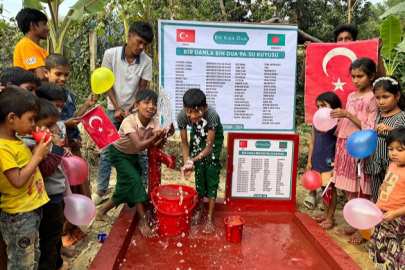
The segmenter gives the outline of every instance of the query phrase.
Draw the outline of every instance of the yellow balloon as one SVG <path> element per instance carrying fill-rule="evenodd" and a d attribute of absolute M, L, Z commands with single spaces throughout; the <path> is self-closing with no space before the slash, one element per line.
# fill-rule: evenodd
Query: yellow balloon
<path fill-rule="evenodd" d="M 115 79 L 113 72 L 109 69 L 108 68 L 100 67 L 94 71 L 91 77 L 91 81 L 92 91 L 96 94 L 101 94 L 107 91 L 113 86 Z"/>

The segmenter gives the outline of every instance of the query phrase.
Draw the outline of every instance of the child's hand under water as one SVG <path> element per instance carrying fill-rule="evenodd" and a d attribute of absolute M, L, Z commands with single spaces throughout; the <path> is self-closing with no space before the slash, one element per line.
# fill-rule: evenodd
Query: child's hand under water
<path fill-rule="evenodd" d="M 182 178 L 186 179 L 186 180 L 190 179 L 192 171 L 193 170 L 186 170 L 185 166 L 184 165 L 181 169 Z"/>

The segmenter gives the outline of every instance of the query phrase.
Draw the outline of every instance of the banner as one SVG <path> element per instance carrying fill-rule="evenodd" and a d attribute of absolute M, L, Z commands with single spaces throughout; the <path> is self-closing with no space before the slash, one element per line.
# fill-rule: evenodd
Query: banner
<path fill-rule="evenodd" d="M 270 139 L 261 139 L 235 139 L 233 146 L 233 162 L 231 196 L 235 198 L 251 198 L 274 199 L 291 199 L 292 182 L 292 172 L 294 161 L 294 141 L 284 139 L 280 140 Z"/>
<path fill-rule="evenodd" d="M 313 43 L 309 44 L 307 51 L 305 77 L 305 119 L 307 124 L 312 124 L 312 118 L 317 109 L 316 104 L 316 98 L 321 94 L 325 92 L 333 92 L 337 94 L 341 100 L 343 108 L 345 108 L 348 95 L 353 92 L 357 91 L 353 84 L 349 71 L 350 66 L 354 60 L 363 57 L 368 57 L 377 63 L 378 51 L 378 39 L 362 41 L 338 43 Z"/>
<path fill-rule="evenodd" d="M 103 149 L 116 141 L 120 138 L 118 132 L 101 107 L 98 105 L 91 110 L 86 113 L 82 116 L 80 118 L 85 129 L 89 135 L 95 143 L 99 149 Z"/>
<path fill-rule="evenodd" d="M 160 85 L 172 96 L 173 120 L 183 107 L 182 99 L 185 92 L 192 88 L 200 88 L 206 95 L 208 105 L 214 107 L 219 115 L 225 131 L 264 131 L 293 132 L 295 128 L 295 88 L 298 27 L 294 25 L 283 25 L 223 23 L 203 22 L 169 21 L 159 20 L 159 43 Z"/>

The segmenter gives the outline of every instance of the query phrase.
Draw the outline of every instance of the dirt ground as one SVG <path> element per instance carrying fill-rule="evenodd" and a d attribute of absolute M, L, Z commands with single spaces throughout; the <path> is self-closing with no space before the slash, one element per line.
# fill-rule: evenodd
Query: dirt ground
<path fill-rule="evenodd" d="M 108 235 L 112 225 L 97 221 L 94 221 L 87 226 L 80 227 L 81 229 L 89 235 L 89 240 L 79 247 L 75 247 L 74 249 L 80 252 L 80 255 L 73 259 L 64 261 L 66 262 L 63 269 L 86 270 L 97 253 L 102 244 L 98 243 L 97 235 L 104 233 Z M 351 245 L 346 242 L 350 237 L 339 237 L 334 234 L 335 229 L 331 229 L 333 230 L 327 231 L 331 236 L 353 259 L 362 269 L 374 269 L 372 261 L 363 249 L 363 245 L 355 246 Z M 321 213 L 323 212 L 317 208 L 314 210 L 307 210 L 302 203 L 308 192 L 302 185 L 300 180 L 301 176 L 300 174 L 297 180 L 297 194 L 296 198 L 297 202 L 297 210 L 308 214 L 312 216 Z M 162 184 L 177 184 L 181 182 L 180 170 L 168 170 L 163 165 L 162 172 Z M 342 213 L 344 201 L 338 204 L 338 205 L 335 217 L 338 224 L 338 228 L 347 226 Z M 223 170 L 221 177 L 221 181 L 218 192 L 218 198 L 224 198 L 225 194 L 225 171 Z M 91 180 L 92 190 L 95 192 L 97 183 L 97 172 L 95 167 L 92 167 L 89 175 Z M 110 181 L 108 195 L 112 196 L 116 182 L 115 172 L 114 169 Z M 122 207 L 110 211 L 109 215 L 116 219 L 121 211 Z M 194 186 L 193 180 L 189 181 L 186 181 L 182 184 Z M 321 202 L 320 191 L 318 191 L 318 202 Z"/>

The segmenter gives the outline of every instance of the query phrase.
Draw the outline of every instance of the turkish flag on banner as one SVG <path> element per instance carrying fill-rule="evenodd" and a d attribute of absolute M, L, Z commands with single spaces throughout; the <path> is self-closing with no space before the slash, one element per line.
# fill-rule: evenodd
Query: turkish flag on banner
<path fill-rule="evenodd" d="M 177 29 L 177 37 L 176 41 L 179 42 L 195 43 L 195 30 L 183 29 Z"/>
<path fill-rule="evenodd" d="M 363 57 L 368 57 L 377 63 L 378 51 L 378 39 L 354 42 L 332 43 L 312 43 L 308 45 L 307 49 L 305 79 L 305 119 L 307 124 L 312 124 L 313 114 L 317 111 L 316 102 L 316 98 L 321 94 L 325 92 L 333 92 L 337 94 L 341 100 L 343 108 L 345 108 L 348 95 L 356 90 L 350 76 L 349 69 L 352 62 L 357 59 Z"/>
<path fill-rule="evenodd" d="M 116 141 L 120 138 L 118 132 L 101 107 L 98 105 L 91 110 L 86 113 L 82 116 L 80 118 L 85 129 L 89 135 L 95 143 L 99 149 L 103 149 Z"/>
<path fill-rule="evenodd" d="M 322 198 L 329 207 L 330 209 L 330 205 L 332 194 L 333 188 L 335 188 L 335 184 L 332 181 L 333 178 L 331 178 L 328 184 L 325 188 L 324 192 L 322 194 Z"/>

